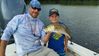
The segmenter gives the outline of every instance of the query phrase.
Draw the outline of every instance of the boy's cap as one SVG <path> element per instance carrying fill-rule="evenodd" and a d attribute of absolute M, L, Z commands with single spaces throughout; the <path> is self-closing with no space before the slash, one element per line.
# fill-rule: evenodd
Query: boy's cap
<path fill-rule="evenodd" d="M 37 0 L 31 0 L 30 3 L 30 5 L 31 7 L 41 9 L 41 5 L 39 1 Z"/>
<path fill-rule="evenodd" d="M 54 9 L 50 9 L 49 13 L 49 17 L 50 16 L 54 14 L 58 15 L 59 17 L 59 13 L 57 9 L 53 8 Z"/>

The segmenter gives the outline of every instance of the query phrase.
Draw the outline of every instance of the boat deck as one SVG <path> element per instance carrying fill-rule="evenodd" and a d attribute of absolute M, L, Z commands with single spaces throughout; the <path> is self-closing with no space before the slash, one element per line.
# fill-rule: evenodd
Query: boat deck
<path fill-rule="evenodd" d="M 72 45 L 70 41 L 69 40 L 68 45 L 68 49 L 67 56 L 99 56 L 99 53 L 97 53 L 88 49 L 77 44 L 73 42 L 72 41 Z M 16 53 L 16 51 L 15 44 L 11 44 L 7 46 L 6 51 L 6 56 L 17 56 Z"/>
<path fill-rule="evenodd" d="M 11 44 L 7 46 L 6 52 L 6 56 L 17 56 L 16 53 L 15 44 Z M 68 52 L 67 55 L 70 56 L 76 56 L 78 55 L 74 55 L 74 52 Z"/>

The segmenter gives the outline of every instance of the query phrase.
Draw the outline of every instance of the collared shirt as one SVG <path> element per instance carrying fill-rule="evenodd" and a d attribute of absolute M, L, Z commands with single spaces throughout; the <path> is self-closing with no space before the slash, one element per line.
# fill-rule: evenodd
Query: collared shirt
<path fill-rule="evenodd" d="M 40 49 L 41 47 L 40 39 L 41 39 L 39 36 L 44 36 L 44 32 L 42 30 L 44 25 L 41 20 L 40 22 L 40 19 L 36 18 L 32 18 L 29 13 L 26 14 L 18 15 L 13 18 L 7 25 L 6 29 L 5 29 L 3 34 L 1 38 L 3 40 L 9 41 L 11 35 L 13 34 L 14 37 L 17 50 L 17 54 L 19 54 L 16 56 L 23 56 L 23 55 L 28 53 L 33 52 Z M 34 36 L 34 34 L 37 35 L 37 36 Z"/>

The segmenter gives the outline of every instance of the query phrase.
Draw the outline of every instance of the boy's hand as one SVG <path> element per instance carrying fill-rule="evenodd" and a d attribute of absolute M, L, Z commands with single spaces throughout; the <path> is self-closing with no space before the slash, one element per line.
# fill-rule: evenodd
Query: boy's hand
<path fill-rule="evenodd" d="M 46 44 L 49 40 L 51 32 L 47 31 L 49 32 L 46 32 L 46 34 L 43 39 L 43 40 Z"/>
<path fill-rule="evenodd" d="M 46 31 L 47 35 L 49 35 L 53 32 L 48 31 L 47 33 Z"/>

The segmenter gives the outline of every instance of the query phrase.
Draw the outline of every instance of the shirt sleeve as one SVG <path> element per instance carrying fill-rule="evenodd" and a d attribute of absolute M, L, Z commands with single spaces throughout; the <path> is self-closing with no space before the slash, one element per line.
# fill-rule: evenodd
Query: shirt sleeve
<path fill-rule="evenodd" d="M 18 16 L 16 16 L 11 20 L 10 20 L 5 29 L 1 38 L 1 40 L 4 40 L 9 41 L 11 35 L 13 35 L 17 28 L 18 24 Z"/>

